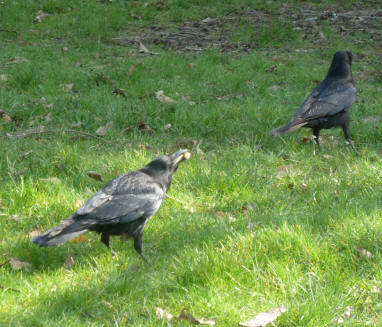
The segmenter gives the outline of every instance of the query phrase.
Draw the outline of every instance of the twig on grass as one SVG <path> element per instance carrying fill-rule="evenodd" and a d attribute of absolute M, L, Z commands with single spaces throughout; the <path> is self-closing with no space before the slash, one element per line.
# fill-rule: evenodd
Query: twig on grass
<path fill-rule="evenodd" d="M 22 133 L 10 134 L 8 133 L 4 135 L 0 135 L 0 137 L 7 138 L 22 138 L 35 135 L 42 134 L 48 134 L 69 133 L 74 133 L 90 137 L 92 137 L 107 143 L 112 143 L 109 141 L 105 140 L 105 139 L 90 133 L 85 132 L 71 129 L 67 129 L 69 130 L 52 130 L 40 131 L 34 130 L 36 131 L 30 131 Z"/>
<path fill-rule="evenodd" d="M 124 97 L 128 97 L 124 89 L 119 88 L 115 80 L 111 79 L 110 76 L 106 75 L 106 74 L 102 72 L 97 76 L 102 80 L 104 80 L 110 83 L 114 88 L 115 89 L 111 92 L 114 94 L 121 95 Z"/>
<path fill-rule="evenodd" d="M 3 287 L 5 286 L 0 285 L 0 289 L 4 289 L 5 291 L 9 290 L 14 292 L 18 292 L 18 293 L 21 291 L 13 288 L 7 287 Z"/>

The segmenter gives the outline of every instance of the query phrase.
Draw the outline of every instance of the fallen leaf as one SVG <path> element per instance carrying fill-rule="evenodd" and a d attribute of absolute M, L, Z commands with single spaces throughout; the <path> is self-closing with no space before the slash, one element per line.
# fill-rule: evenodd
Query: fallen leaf
<path fill-rule="evenodd" d="M 334 157 L 332 155 L 328 155 L 324 154 L 322 157 L 327 160 L 331 159 Z"/>
<path fill-rule="evenodd" d="M 16 64 L 24 62 L 28 62 L 29 60 L 23 57 L 20 57 L 17 56 L 9 58 L 7 65 L 8 64 Z"/>
<path fill-rule="evenodd" d="M 177 141 L 176 140 L 175 147 L 178 148 L 186 148 L 190 147 L 191 148 L 198 143 L 196 142 L 198 141 L 191 139 L 182 139 Z"/>
<path fill-rule="evenodd" d="M 64 265 L 65 269 L 69 269 L 73 266 L 75 262 L 74 263 L 74 258 L 72 254 L 69 254 L 67 258 L 66 257 Z"/>
<path fill-rule="evenodd" d="M 156 310 L 156 318 L 159 319 L 164 319 L 164 318 L 168 320 L 170 320 L 174 318 L 175 317 L 171 314 L 167 312 L 161 308 L 157 307 Z"/>
<path fill-rule="evenodd" d="M 142 53 L 147 53 L 153 55 L 158 55 L 160 54 L 155 52 L 149 51 L 140 41 L 139 43 L 139 52 Z"/>
<path fill-rule="evenodd" d="M 274 322 L 281 315 L 286 312 L 286 308 L 283 306 L 279 307 L 281 308 L 275 308 L 270 310 L 266 312 L 261 313 L 257 315 L 252 319 L 248 321 L 242 322 L 239 323 L 240 326 L 251 327 L 262 327 Z"/>
<path fill-rule="evenodd" d="M 139 42 L 139 52 L 143 53 L 147 53 L 151 52 L 142 44 L 144 43 Z"/>
<path fill-rule="evenodd" d="M 156 8 L 157 10 L 161 10 L 165 9 L 165 2 L 163 1 L 158 1 L 156 4 Z"/>
<path fill-rule="evenodd" d="M 139 131 L 146 132 L 148 132 L 152 130 L 150 126 L 143 121 L 139 121 L 137 122 Z"/>
<path fill-rule="evenodd" d="M 41 234 L 42 234 L 43 231 L 40 228 L 36 227 L 29 233 L 29 235 L 32 239 L 33 238 Z"/>
<path fill-rule="evenodd" d="M 168 130 L 171 129 L 172 126 L 169 122 L 169 124 L 167 124 L 162 128 L 166 131 Z"/>
<path fill-rule="evenodd" d="M 69 48 L 68 50 L 68 47 L 63 47 L 62 50 L 62 52 L 68 52 Z"/>
<path fill-rule="evenodd" d="M 88 170 L 87 175 L 90 177 L 94 179 L 102 182 L 103 180 L 101 174 L 98 173 L 94 171 L 89 171 Z"/>
<path fill-rule="evenodd" d="M 48 182 L 55 184 L 60 184 L 61 182 L 61 180 L 59 178 L 55 177 L 52 177 L 48 178 L 42 178 L 38 180 Z"/>
<path fill-rule="evenodd" d="M 27 271 L 29 271 L 32 266 L 32 264 L 28 262 L 23 262 L 15 258 L 11 257 L 9 257 L 8 260 L 8 262 L 13 270 L 17 270 L 24 269 Z"/>
<path fill-rule="evenodd" d="M 74 85 L 74 83 L 70 83 L 68 84 L 64 84 L 62 87 L 63 91 L 73 91 Z"/>
<path fill-rule="evenodd" d="M 2 119 L 4 123 L 10 123 L 12 121 L 11 117 L 6 114 L 3 110 L 0 110 L 0 116 Z"/>
<path fill-rule="evenodd" d="M 245 203 L 242 207 L 242 213 L 243 211 L 244 215 L 247 215 L 248 214 L 248 210 L 250 210 L 251 211 L 256 209 L 256 205 L 252 202 L 248 202 L 250 203 Z"/>
<path fill-rule="evenodd" d="M 139 146 L 138 146 L 140 150 L 151 150 L 152 149 L 151 146 L 150 146 L 146 144 L 139 144 Z"/>
<path fill-rule="evenodd" d="M 89 240 L 90 239 L 86 236 L 84 235 L 80 235 L 71 240 L 72 244 L 73 243 L 85 242 Z"/>
<path fill-rule="evenodd" d="M 7 82 L 8 79 L 6 74 L 0 74 L 0 82 Z"/>
<path fill-rule="evenodd" d="M 96 135 L 97 135 L 101 137 L 105 136 L 107 134 L 107 130 L 105 126 L 103 126 L 99 127 L 96 131 Z"/>
<path fill-rule="evenodd" d="M 168 104 L 176 104 L 176 101 L 173 99 L 165 95 L 163 90 L 161 90 L 156 92 L 155 91 L 156 100 L 157 98 L 160 102 Z"/>
<path fill-rule="evenodd" d="M 184 308 L 181 311 L 181 312 L 178 317 L 175 318 L 178 320 L 185 320 L 191 323 L 198 325 L 211 325 L 211 326 L 215 325 L 215 319 L 207 320 L 203 318 L 194 318 L 191 313 L 188 312 L 188 309 Z"/>
<path fill-rule="evenodd" d="M 265 72 L 273 72 L 277 70 L 278 66 L 276 65 L 270 67 L 266 69 L 265 68 Z"/>
<path fill-rule="evenodd" d="M 45 131 L 45 126 L 41 125 L 39 127 L 39 131 L 40 133 L 44 133 Z"/>
<path fill-rule="evenodd" d="M 372 258 L 373 257 L 372 253 L 367 250 L 363 248 L 361 248 L 357 246 L 355 246 L 355 249 L 359 256 L 360 257 L 368 258 Z"/>
<path fill-rule="evenodd" d="M 49 16 L 49 14 L 41 10 L 39 10 L 36 14 L 36 15 L 33 21 L 36 23 L 41 23 L 43 19 Z"/>
<path fill-rule="evenodd" d="M 192 106 L 196 105 L 197 104 L 193 101 L 189 101 L 189 105 Z"/>

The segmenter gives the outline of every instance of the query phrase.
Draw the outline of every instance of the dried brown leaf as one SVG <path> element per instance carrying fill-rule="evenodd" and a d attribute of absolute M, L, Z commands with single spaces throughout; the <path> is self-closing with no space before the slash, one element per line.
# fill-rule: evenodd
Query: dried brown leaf
<path fill-rule="evenodd" d="M 24 262 L 17 259 L 13 257 L 9 257 L 8 260 L 8 262 L 13 270 L 17 270 L 24 269 L 27 271 L 29 271 L 32 266 L 32 264 L 28 262 Z"/>
<path fill-rule="evenodd" d="M 76 237 L 70 242 L 74 243 L 85 242 L 89 240 L 90 239 L 86 236 L 84 235 L 80 235 Z"/>
<path fill-rule="evenodd" d="M 4 112 L 5 111 L 0 110 L 0 115 L 2 119 L 3 122 L 6 123 L 10 123 L 12 120 L 13 119 Z"/>
<path fill-rule="evenodd" d="M 99 127 L 96 131 L 96 135 L 100 136 L 101 137 L 105 136 L 107 133 L 107 128 L 104 126 Z"/>
<path fill-rule="evenodd" d="M 7 82 L 8 78 L 6 74 L 0 74 L 0 82 Z"/>
<path fill-rule="evenodd" d="M 139 121 L 137 122 L 138 128 L 138 130 L 142 132 L 148 132 L 152 131 L 151 127 L 143 121 Z"/>
<path fill-rule="evenodd" d="M 70 84 L 65 84 L 62 86 L 62 90 L 65 91 L 73 91 L 74 85 L 74 83 L 68 83 Z"/>
<path fill-rule="evenodd" d="M 94 171 L 89 171 L 88 170 L 87 175 L 90 177 L 94 179 L 102 182 L 103 180 L 101 174 L 98 173 Z"/>
<path fill-rule="evenodd" d="M 182 139 L 177 141 L 176 140 L 175 147 L 178 148 L 191 148 L 198 143 L 197 142 L 197 141 L 193 139 Z"/>
<path fill-rule="evenodd" d="M 44 19 L 49 16 L 49 14 L 41 10 L 39 10 L 36 14 L 36 15 L 33 21 L 36 23 L 41 23 L 43 19 Z"/>
<path fill-rule="evenodd" d="M 175 318 L 178 320 L 185 320 L 193 324 L 199 325 L 211 325 L 211 326 L 215 325 L 215 320 L 213 319 L 208 320 L 203 318 L 194 318 L 192 314 L 188 312 L 189 310 L 185 308 L 184 307 L 181 311 L 181 312 L 178 317 Z"/>
<path fill-rule="evenodd" d="M 141 53 L 145 53 L 153 55 L 157 55 L 160 54 L 155 52 L 149 51 L 140 41 L 139 43 L 139 52 Z"/>
<path fill-rule="evenodd" d="M 248 321 L 242 322 L 239 323 L 240 326 L 249 327 L 262 327 L 274 322 L 281 315 L 286 312 L 286 308 L 283 306 L 279 308 L 274 308 L 266 312 L 260 313 L 257 315 L 252 319 Z"/>
<path fill-rule="evenodd" d="M 359 257 L 368 258 L 369 258 L 369 259 L 373 257 L 372 253 L 367 250 L 363 248 L 361 248 L 357 246 L 355 246 L 355 249 L 359 256 Z"/>
<path fill-rule="evenodd" d="M 176 104 L 177 102 L 173 99 L 165 95 L 163 90 L 161 90 L 156 92 L 155 91 L 155 95 L 158 100 L 163 103 L 170 104 Z"/>
<path fill-rule="evenodd" d="M 26 62 L 30 61 L 29 60 L 23 57 L 20 57 L 17 56 L 9 58 L 7 65 L 8 64 L 16 64 Z"/>

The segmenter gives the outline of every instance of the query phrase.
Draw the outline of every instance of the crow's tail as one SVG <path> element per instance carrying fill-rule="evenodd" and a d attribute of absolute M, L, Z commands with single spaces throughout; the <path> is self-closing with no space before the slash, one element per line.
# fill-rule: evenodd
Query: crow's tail
<path fill-rule="evenodd" d="M 295 130 L 307 124 L 307 122 L 299 123 L 296 124 L 296 122 L 292 121 L 288 123 L 269 132 L 269 135 L 276 136 L 282 136 Z"/>
<path fill-rule="evenodd" d="M 76 220 L 71 216 L 60 224 L 60 225 L 38 236 L 34 237 L 32 241 L 37 244 L 41 246 L 54 246 L 63 243 L 72 239 L 88 230 L 91 225 L 90 221 L 82 220 Z"/>

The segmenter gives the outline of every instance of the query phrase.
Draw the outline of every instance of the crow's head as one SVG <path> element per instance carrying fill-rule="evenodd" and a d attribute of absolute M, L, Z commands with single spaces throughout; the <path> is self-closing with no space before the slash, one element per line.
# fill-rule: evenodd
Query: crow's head
<path fill-rule="evenodd" d="M 161 182 L 165 185 L 168 190 L 169 185 L 170 186 L 173 174 L 175 173 L 177 169 L 179 164 L 183 161 L 189 159 L 191 154 L 188 150 L 183 149 L 176 152 L 170 155 L 160 157 L 152 161 L 146 166 L 142 169 L 147 173 L 155 178 Z"/>
<path fill-rule="evenodd" d="M 334 54 L 333 59 L 327 77 L 339 78 L 352 79 L 351 64 L 352 66 L 353 54 L 349 51 L 338 51 Z"/>

